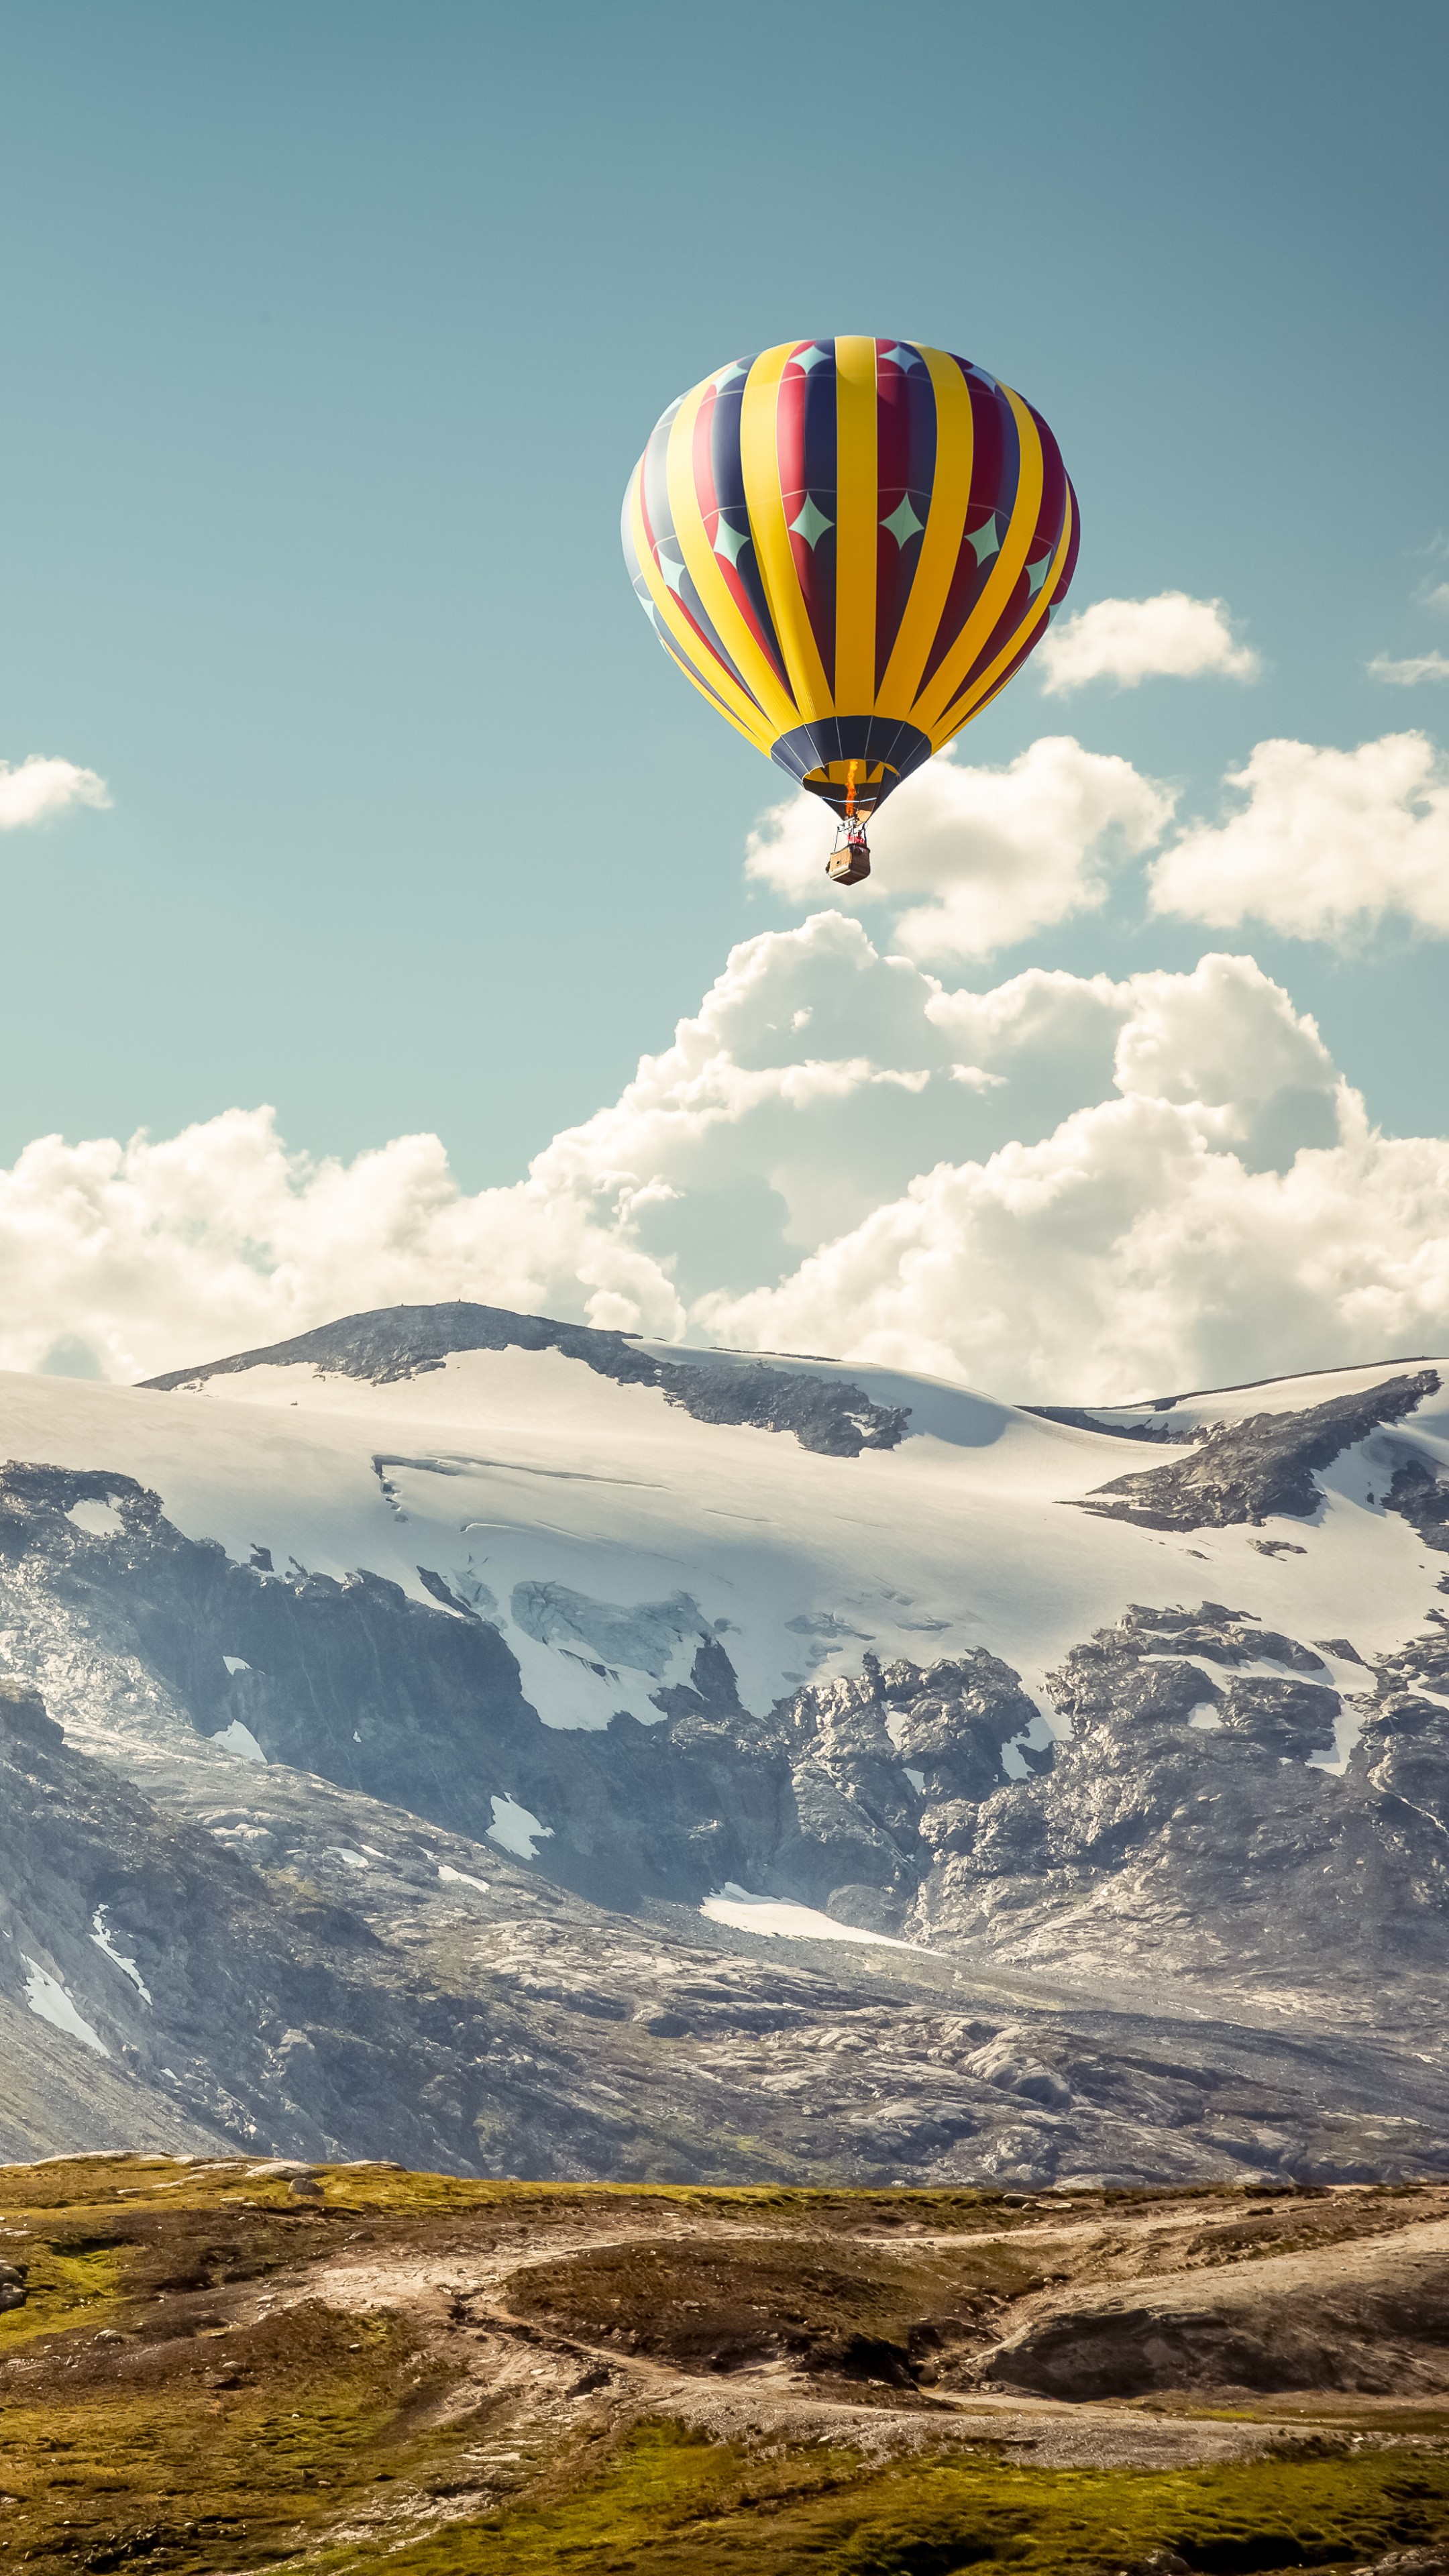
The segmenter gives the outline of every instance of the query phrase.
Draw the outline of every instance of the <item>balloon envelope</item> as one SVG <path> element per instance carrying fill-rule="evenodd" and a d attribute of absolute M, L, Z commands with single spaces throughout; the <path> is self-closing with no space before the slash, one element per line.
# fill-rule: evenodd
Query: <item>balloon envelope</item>
<path fill-rule="evenodd" d="M 989 703 L 1038 642 L 1072 578 L 1079 540 L 1075 497 L 1050 428 L 1027 402 L 978 366 L 921 343 L 846 337 L 784 344 L 722 368 L 670 406 L 658 423 L 625 494 L 622 542 L 636 590 L 665 648 L 721 715 L 839 814 L 866 815 Z"/>

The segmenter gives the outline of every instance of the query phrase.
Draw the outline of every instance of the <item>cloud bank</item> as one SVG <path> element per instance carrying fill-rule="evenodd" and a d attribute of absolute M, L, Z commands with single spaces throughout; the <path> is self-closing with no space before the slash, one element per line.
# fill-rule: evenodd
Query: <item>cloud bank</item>
<path fill-rule="evenodd" d="M 0 1180 L 0 1362 L 129 1378 L 272 1340 L 367 1305 L 459 1296 L 656 1334 L 921 1367 L 1030 1400 L 1102 1399 L 1449 1345 L 1449 1140 L 1383 1138 L 1331 1062 L 1315 1027 L 1249 957 L 1207 955 L 1192 972 L 1085 977 L 1033 969 L 981 993 L 950 988 L 906 956 L 878 951 L 858 922 L 831 910 L 738 946 L 700 1007 L 611 1103 L 551 1141 L 519 1184 L 470 1195 L 458 1190 L 436 1137 L 406 1137 L 344 1165 L 287 1154 L 269 1111 L 233 1111 L 164 1142 L 36 1142 Z"/>
<path fill-rule="evenodd" d="M 1214 674 L 1248 681 L 1259 676 L 1260 656 L 1234 638 L 1225 601 L 1195 599 L 1182 591 L 1167 591 L 1143 601 L 1107 599 L 1052 624 L 1034 656 L 1046 696 L 1064 696 L 1098 679 L 1109 679 L 1126 688 L 1154 676 L 1194 677 Z"/>
<path fill-rule="evenodd" d="M 0 831 L 8 831 L 51 819 L 78 805 L 106 808 L 112 803 L 106 784 L 97 773 L 60 758 L 32 755 L 16 766 L 0 761 Z"/>
<path fill-rule="evenodd" d="M 1172 816 L 1174 797 L 1120 757 L 1088 752 L 1070 735 L 1040 738 L 1006 768 L 966 766 L 947 751 L 932 760 L 892 798 L 870 830 L 879 869 L 852 901 L 906 903 L 893 934 L 897 945 L 912 958 L 965 959 L 985 956 L 1105 901 L 1113 862 L 1145 851 L 1158 841 Z M 749 839 L 745 868 L 749 877 L 801 903 L 826 899 L 825 862 L 833 840 L 833 817 L 814 799 L 800 793 L 769 810 Z"/>
<path fill-rule="evenodd" d="M 1389 735 L 1348 752 L 1286 740 L 1265 740 L 1226 784 L 1242 805 L 1221 824 L 1190 827 L 1149 870 L 1153 910 L 1224 928 L 1256 919 L 1292 935 L 1348 945 L 1394 913 L 1439 936 L 1449 932 L 1449 766 L 1422 732 Z"/>
<path fill-rule="evenodd" d="M 794 902 L 896 907 L 892 945 L 917 962 L 978 961 L 1105 903 L 1123 863 L 1159 848 L 1146 873 L 1153 912 L 1224 929 L 1255 921 L 1295 936 L 1351 948 L 1393 916 L 1435 936 L 1449 935 L 1449 764 L 1425 733 L 1414 731 L 1386 735 L 1347 751 L 1285 739 L 1265 739 L 1224 782 L 1228 811 L 1217 821 L 1190 821 L 1161 849 L 1174 823 L 1176 792 L 1118 756 L 1089 752 L 1071 735 L 1042 737 L 1004 768 L 968 766 L 949 751 L 932 760 L 896 793 L 870 828 L 878 871 L 848 895 L 833 893 L 823 875 L 834 823 L 817 801 L 801 792 L 768 810 L 748 840 L 746 875 Z"/>

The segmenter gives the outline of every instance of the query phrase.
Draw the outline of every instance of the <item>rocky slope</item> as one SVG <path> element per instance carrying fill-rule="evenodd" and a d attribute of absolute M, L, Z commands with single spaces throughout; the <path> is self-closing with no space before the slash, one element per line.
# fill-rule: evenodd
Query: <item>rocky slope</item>
<path fill-rule="evenodd" d="M 385 2156 L 455 2172 L 771 2181 L 1200 2176 L 1290 2172 L 1310 2181 L 1449 2170 L 1449 2097 L 1411 2051 L 1351 2046 L 1321 2030 L 1294 2036 L 1101 2008 L 907 1949 L 813 1943 L 814 1968 L 785 1962 L 725 1928 L 694 1923 L 681 1909 L 643 1919 L 601 1913 L 499 1855 L 298 1775 L 272 1772 L 265 1805 L 191 1807 L 195 1790 L 160 1805 L 65 1740 L 24 1685 L 0 1681 L 0 1955 L 19 1968 L 27 2011 L 8 2006 L 6 2035 L 20 2044 L 0 2095 L 0 2156 L 152 2138 L 186 2150 Z"/>
<path fill-rule="evenodd" d="M 458 2171 L 823 2178 L 1436 2172 L 1448 2134 L 1438 2004 L 1449 1914 L 1449 1641 L 1441 1598 L 1449 1407 L 1432 1362 L 1056 1420 L 889 1372 L 679 1352 L 479 1308 L 395 1309 L 134 1391 L 11 1378 L 0 1385 L 0 1921 L 0 2007 L 14 2070 L 0 2092 L 0 2154 L 132 2141 L 394 2156 Z"/>

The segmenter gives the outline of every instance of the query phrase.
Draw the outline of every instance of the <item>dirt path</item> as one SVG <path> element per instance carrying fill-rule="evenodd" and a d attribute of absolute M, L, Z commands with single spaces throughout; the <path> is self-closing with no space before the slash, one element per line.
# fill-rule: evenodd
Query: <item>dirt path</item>
<path fill-rule="evenodd" d="M 666 2413 L 720 2439 L 783 2435 L 795 2442 L 847 2441 L 871 2455 L 980 2442 L 1047 2466 L 1185 2466 L 1249 2457 L 1302 2436 L 1305 2399 L 1253 2404 L 1252 2421 L 1212 2412 L 1213 2391 L 1201 2391 L 1203 2412 L 1136 2399 L 1070 2397 L 998 2389 L 873 2386 L 858 2397 L 783 2356 L 721 2370 L 645 2352 L 584 2329 L 518 2314 L 503 2292 L 522 2273 L 556 2276 L 584 2258 L 700 2243 L 699 2213 L 657 2204 L 626 2218 L 600 2209 L 599 2223 L 520 2227 L 485 2248 L 459 2243 L 420 2255 L 339 2257 L 271 2284 L 258 2303 L 319 2298 L 343 2311 L 403 2310 L 460 2379 L 448 2411 L 478 2400 L 505 2401 L 525 2420 Z M 1351 2187 L 1306 2201 L 1300 2219 L 1328 2241 L 1276 2251 L 1272 2235 L 1215 2257 L 1214 2237 L 1238 2239 L 1260 2213 L 1238 2196 L 1042 2216 L 972 2232 L 928 2226 L 840 2234 L 817 2220 L 789 2221 L 790 2241 L 845 2258 L 894 2264 L 968 2257 L 996 2248 L 1051 2257 L 1053 2278 L 1005 2299 L 995 2333 L 980 2339 L 983 2362 L 1021 2332 L 1114 2302 L 1210 2308 L 1248 2288 L 1311 2297 L 1326 2262 L 1351 2277 L 1449 2254 L 1449 2216 L 1410 2217 L 1410 2207 Z M 711 2213 L 707 2237 L 720 2254 L 781 2246 L 783 2229 Z M 1374 2402 L 1346 2398 L 1348 2418 L 1372 2434 Z"/>

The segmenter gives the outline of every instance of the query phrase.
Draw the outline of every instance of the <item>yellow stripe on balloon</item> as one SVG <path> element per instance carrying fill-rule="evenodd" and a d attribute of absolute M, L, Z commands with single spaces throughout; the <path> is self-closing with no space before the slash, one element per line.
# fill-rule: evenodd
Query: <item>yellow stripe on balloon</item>
<path fill-rule="evenodd" d="M 1045 622 L 1069 550 L 1073 519 L 1070 491 L 1068 487 L 1063 525 L 1053 560 L 1030 611 L 971 688 L 967 696 L 949 711 L 949 724 L 933 738 L 933 748 L 938 749 L 964 727 L 996 691 L 1009 667 L 1029 640 Z"/>
<path fill-rule="evenodd" d="M 936 406 L 935 474 L 914 580 L 876 704 L 878 714 L 909 719 L 946 603 L 964 535 L 973 468 L 974 426 L 970 392 L 958 362 L 943 352 L 922 347 L 917 350 L 932 376 Z"/>
<path fill-rule="evenodd" d="M 766 744 L 798 723 L 792 699 L 730 592 L 705 527 L 694 476 L 693 445 L 699 408 L 715 380 L 709 377 L 684 398 L 671 429 L 667 453 L 668 492 L 675 533 L 703 607 L 747 687 L 759 700 L 769 727 Z"/>
<path fill-rule="evenodd" d="M 772 347 L 755 359 L 743 389 L 740 426 L 743 481 L 758 566 L 794 700 L 793 721 L 799 725 L 833 713 L 833 704 L 796 571 L 781 491 L 776 425 L 779 386 L 786 365 L 800 341 Z"/>
<path fill-rule="evenodd" d="M 655 607 L 682 665 L 713 703 L 717 703 L 754 744 L 768 755 L 777 731 L 699 639 L 674 594 L 660 573 L 642 514 L 641 470 L 637 468 L 630 492 L 631 522 L 639 565 Z"/>
<path fill-rule="evenodd" d="M 837 494 L 834 707 L 843 716 L 869 715 L 875 707 L 875 660 L 878 526 L 876 345 L 873 338 L 843 336 L 834 341 L 837 390 Z"/>
<path fill-rule="evenodd" d="M 1010 388 L 1002 385 L 1016 421 L 1020 445 L 1020 462 L 1015 504 L 1006 535 L 983 592 L 962 633 L 912 710 L 912 721 L 934 738 L 937 727 L 1002 615 L 1024 567 L 1039 515 L 1044 477 L 1041 442 L 1028 408 Z"/>

